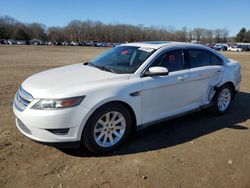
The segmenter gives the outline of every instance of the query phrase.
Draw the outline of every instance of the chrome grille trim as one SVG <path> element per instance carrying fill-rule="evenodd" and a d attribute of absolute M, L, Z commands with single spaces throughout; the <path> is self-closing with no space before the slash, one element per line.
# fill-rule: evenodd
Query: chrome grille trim
<path fill-rule="evenodd" d="M 27 101 L 32 102 L 34 98 L 33 99 L 32 95 L 27 92 L 21 87 L 20 87 L 18 91 L 19 95 L 24 99 Z"/>
<path fill-rule="evenodd" d="M 20 87 L 15 96 L 14 103 L 15 107 L 20 111 L 26 110 L 25 109 L 34 99 L 31 94 L 30 94 L 27 92 L 21 87 Z"/>
<path fill-rule="evenodd" d="M 28 104 L 31 102 L 29 101 L 28 101 L 21 96 L 19 92 L 17 92 L 17 100 L 21 102 L 23 105 L 28 106 Z"/>

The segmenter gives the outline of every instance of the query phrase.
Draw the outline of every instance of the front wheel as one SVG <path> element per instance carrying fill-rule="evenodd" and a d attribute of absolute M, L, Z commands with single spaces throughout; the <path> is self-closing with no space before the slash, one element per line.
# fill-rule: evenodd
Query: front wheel
<path fill-rule="evenodd" d="M 216 114 L 223 114 L 228 111 L 231 105 L 231 104 L 233 97 L 233 91 L 231 86 L 227 84 L 225 85 L 224 85 L 219 88 L 218 89 L 214 97 L 213 102 L 212 111 Z"/>
<path fill-rule="evenodd" d="M 84 130 L 82 138 L 82 143 L 92 152 L 97 154 L 114 150 L 116 148 L 126 140 L 129 135 L 131 131 L 132 125 L 131 116 L 129 110 L 121 104 L 117 103 L 109 104 L 105 105 L 95 111 L 88 121 Z"/>

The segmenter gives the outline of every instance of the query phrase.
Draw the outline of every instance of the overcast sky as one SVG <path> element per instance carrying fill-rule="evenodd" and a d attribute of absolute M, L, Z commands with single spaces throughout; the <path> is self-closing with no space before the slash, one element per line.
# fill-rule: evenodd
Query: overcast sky
<path fill-rule="evenodd" d="M 84 20 L 89 19 L 95 21 L 101 21 L 105 23 L 121 23 L 137 25 L 138 24 L 142 24 L 146 26 L 174 27 L 176 29 L 180 29 L 184 26 L 187 26 L 188 28 L 201 27 L 210 29 L 227 27 L 230 31 L 230 36 L 235 35 L 243 26 L 250 30 L 250 0 L 169 0 L 98 0 L 30 0 L 1 0 L 0 5 L 0 16 L 8 15 L 22 22 L 28 23 L 35 22 L 43 23 L 47 26 L 64 26 L 73 19 Z"/>

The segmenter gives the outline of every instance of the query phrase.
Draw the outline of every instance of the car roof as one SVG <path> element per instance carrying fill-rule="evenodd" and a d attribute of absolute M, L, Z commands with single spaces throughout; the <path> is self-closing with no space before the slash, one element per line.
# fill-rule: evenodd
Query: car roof
<path fill-rule="evenodd" d="M 132 46 L 148 48 L 158 49 L 164 47 L 172 47 L 176 46 L 189 47 L 204 47 L 204 45 L 188 43 L 184 42 L 180 42 L 164 41 L 147 41 L 143 42 L 139 42 L 127 43 L 121 45 L 124 46 Z"/>
<path fill-rule="evenodd" d="M 167 48 L 178 47 L 201 49 L 204 49 L 209 51 L 215 54 L 221 58 L 222 58 L 225 63 L 226 63 L 230 60 L 223 55 L 215 50 L 208 47 L 204 45 L 200 44 L 196 44 L 184 42 L 180 42 L 164 41 L 146 41 L 144 42 L 137 42 L 121 44 L 120 46 L 134 46 L 144 48 L 152 48 L 157 50 L 163 47 Z"/>

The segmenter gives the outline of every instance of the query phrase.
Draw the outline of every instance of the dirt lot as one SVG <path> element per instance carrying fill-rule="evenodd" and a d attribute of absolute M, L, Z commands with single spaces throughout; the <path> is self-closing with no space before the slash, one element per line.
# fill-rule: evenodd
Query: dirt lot
<path fill-rule="evenodd" d="M 0 187 L 130 187 L 238 187 L 250 187 L 250 53 L 224 53 L 229 57 L 240 61 L 242 65 L 242 84 L 241 91 L 236 98 L 230 111 L 223 116 L 216 117 L 204 112 L 200 112 L 166 122 L 158 126 L 148 128 L 133 135 L 126 144 L 116 151 L 110 154 L 102 156 L 92 156 L 84 151 L 70 150 L 64 151 L 38 144 L 26 138 L 20 134 L 15 126 L 12 110 L 12 100 L 18 87 L 25 78 L 40 71 L 63 65 L 76 63 L 87 60 L 106 49 L 101 48 L 28 46 L 0 46 L 0 176 Z"/>

